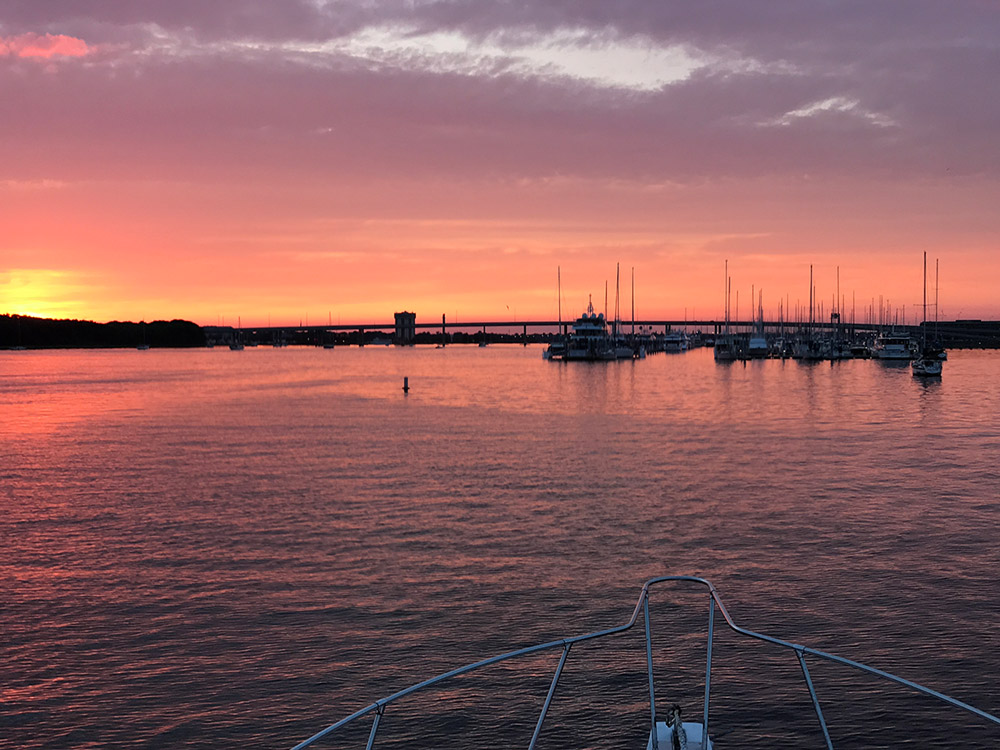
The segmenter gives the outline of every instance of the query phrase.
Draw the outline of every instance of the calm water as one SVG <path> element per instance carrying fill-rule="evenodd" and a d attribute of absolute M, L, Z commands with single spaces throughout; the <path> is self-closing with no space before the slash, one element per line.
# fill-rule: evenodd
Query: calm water
<path fill-rule="evenodd" d="M 1000 352 L 952 352 L 942 380 L 927 383 L 879 362 L 714 364 L 709 350 L 616 363 L 548 363 L 537 346 L 440 349 L 0 352 L 0 578 L 4 592 L 0 614 L 0 747 L 288 747 L 379 697 L 425 677 L 507 649 L 626 622 L 645 578 L 682 572 L 709 577 L 743 626 L 875 664 L 1000 713 Z M 377 747 L 526 747 L 558 654 L 466 677 L 388 710 Z M 714 658 L 712 731 L 723 748 L 820 747 L 822 741 L 795 658 L 720 632 Z M 540 747 L 644 748 L 647 704 L 641 631 L 637 629 L 597 647 L 578 646 L 569 659 Z M 1000 731 L 929 700 L 839 668 L 810 665 L 837 748 L 887 748 L 913 736 L 915 746 L 940 747 L 948 735 L 971 747 L 1000 747 Z M 658 699 L 700 714 L 707 601 L 701 589 L 659 588 L 652 600 Z M 321 747 L 364 747 L 367 719 L 357 730 Z"/>

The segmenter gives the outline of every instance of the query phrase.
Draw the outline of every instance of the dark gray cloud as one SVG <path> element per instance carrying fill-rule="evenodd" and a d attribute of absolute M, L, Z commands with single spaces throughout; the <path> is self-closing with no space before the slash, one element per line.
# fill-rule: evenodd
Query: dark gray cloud
<path fill-rule="evenodd" d="M 535 178 L 554 175 L 650 181 L 687 181 L 768 174 L 871 175 L 919 178 L 942 173 L 999 175 L 1000 12 L 994 2 L 833 2 L 708 0 L 699 3 L 577 0 L 518 2 L 345 3 L 163 0 L 79 4 L 70 0 L 8 0 L 0 14 L 0 37 L 30 32 L 75 35 L 112 51 L 94 62 L 60 65 L 57 71 L 0 62 L 0 86 L 13 106 L 0 124 L 0 138 L 19 147 L 5 158 L 4 177 L 49 176 L 53 165 L 91 175 L 97 162 L 109 173 L 149 172 L 170 176 L 273 173 L 289 179 L 330 174 Z M 522 45 L 568 28 L 588 31 L 595 44 L 639 38 L 651 44 L 682 44 L 706 64 L 685 80 L 649 92 L 602 86 L 565 76 L 526 75 L 512 63 L 488 57 L 439 72 L 402 53 L 368 61 L 312 52 L 301 44 L 342 38 L 360 29 L 396 25 L 415 33 L 454 32 L 498 47 Z"/>

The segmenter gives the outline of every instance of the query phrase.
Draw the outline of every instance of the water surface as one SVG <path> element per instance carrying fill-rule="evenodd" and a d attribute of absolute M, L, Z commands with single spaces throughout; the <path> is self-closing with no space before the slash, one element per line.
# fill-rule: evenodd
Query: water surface
<path fill-rule="evenodd" d="M 711 578 L 739 622 L 750 628 L 871 663 L 999 712 L 1000 353 L 954 351 L 941 380 L 921 382 L 904 369 L 868 360 L 818 364 L 772 361 L 717 366 L 708 350 L 615 363 L 546 363 L 538 347 L 386 348 L 0 352 L 0 502 L 3 662 L 0 747 L 287 747 L 375 699 L 425 677 L 510 648 L 620 624 L 628 618 L 644 579 L 681 572 Z M 458 680 L 387 711 L 377 747 L 526 747 L 558 656 L 554 653 Z M 714 656 L 712 722 L 718 748 L 817 747 L 823 742 L 794 658 L 719 632 Z M 600 647 L 578 646 L 569 659 L 540 747 L 643 747 L 648 707 L 642 637 L 638 629 Z M 1000 746 L 1000 732 L 934 702 L 832 666 L 810 664 L 837 748 L 888 748 L 913 735 L 935 747 L 956 735 L 970 747 Z M 702 590 L 660 588 L 652 599 L 658 701 L 700 714 L 707 602 Z M 367 723 L 322 747 L 364 747 Z"/>

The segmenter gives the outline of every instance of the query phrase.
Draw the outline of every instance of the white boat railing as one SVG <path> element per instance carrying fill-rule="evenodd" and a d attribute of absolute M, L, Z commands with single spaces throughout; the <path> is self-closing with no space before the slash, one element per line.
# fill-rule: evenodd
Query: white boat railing
<path fill-rule="evenodd" d="M 571 648 L 574 644 L 618 634 L 630 629 L 635 625 L 641 610 L 644 622 L 650 705 L 651 740 L 654 750 L 658 750 L 655 692 L 653 679 L 652 650 L 649 611 L 649 589 L 654 585 L 666 582 L 688 582 L 706 586 L 709 596 L 708 631 L 702 741 L 701 745 L 704 750 L 708 741 L 709 712 L 715 611 L 716 604 L 728 627 L 734 632 L 794 652 L 801 670 L 828 750 L 833 750 L 833 745 L 814 685 L 805 660 L 806 655 L 855 669 L 896 683 L 970 713 L 999 726 L 999 717 L 917 683 L 856 661 L 742 628 L 731 617 L 713 585 L 706 579 L 690 576 L 666 576 L 650 579 L 644 584 L 630 619 L 622 625 L 586 634 L 543 643 L 509 652 L 462 666 L 406 688 L 379 700 L 329 726 L 295 746 L 291 750 L 302 750 L 362 717 L 375 713 L 366 748 L 371 750 L 378 732 L 380 720 L 389 705 L 402 698 L 450 679 L 496 663 L 561 647 L 562 652 L 528 747 L 534 750 Z"/>

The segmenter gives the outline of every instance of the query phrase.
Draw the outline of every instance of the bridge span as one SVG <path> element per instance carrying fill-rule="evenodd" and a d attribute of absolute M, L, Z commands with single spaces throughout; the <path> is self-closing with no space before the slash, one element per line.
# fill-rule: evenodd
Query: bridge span
<path fill-rule="evenodd" d="M 559 332 L 567 333 L 573 321 L 545 320 L 493 320 L 449 321 L 443 314 L 440 321 L 420 322 L 410 319 L 401 327 L 399 322 L 304 325 L 246 326 L 237 329 L 231 326 L 207 326 L 203 328 L 210 341 L 221 343 L 237 339 L 263 344 L 273 343 L 314 344 L 332 343 L 362 345 L 376 343 L 406 344 L 427 342 L 427 333 L 440 334 L 440 343 L 451 343 L 456 333 L 512 337 L 524 343 L 546 340 Z M 675 329 L 701 332 L 707 336 L 717 336 L 725 331 L 726 322 L 718 319 L 683 320 L 658 318 L 660 319 L 622 320 L 618 324 L 622 333 L 641 332 L 665 333 Z M 837 322 L 784 322 L 771 320 L 763 323 L 765 331 L 774 332 L 784 329 L 790 331 L 806 329 L 827 330 L 838 326 Z M 757 324 L 751 320 L 741 320 L 728 323 L 730 331 L 748 331 Z M 865 323 L 845 324 L 840 327 L 862 332 L 876 330 L 879 326 Z"/>

